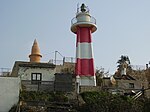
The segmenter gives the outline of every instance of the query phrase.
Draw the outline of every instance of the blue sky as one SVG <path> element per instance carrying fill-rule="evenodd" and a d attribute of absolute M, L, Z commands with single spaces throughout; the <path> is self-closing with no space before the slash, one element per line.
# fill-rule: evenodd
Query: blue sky
<path fill-rule="evenodd" d="M 116 69 L 117 64 L 116 63 L 121 55 L 125 55 L 129 56 L 132 65 L 144 65 L 150 61 L 150 54 L 149 50 L 150 46 L 150 0 L 62 0 L 64 1 L 58 0 L 0 0 L 0 64 L 0 68 L 12 68 L 15 61 L 29 61 L 28 55 L 30 54 L 32 44 L 35 38 L 36 38 L 39 44 L 41 51 L 43 55 L 42 61 L 45 62 L 55 57 L 53 52 L 56 50 L 59 51 L 62 55 L 71 57 L 75 57 L 75 49 L 76 35 L 70 32 L 71 20 L 75 15 L 78 2 L 79 3 L 85 3 L 90 9 L 91 15 L 95 17 L 97 21 L 98 30 L 92 34 L 93 38 L 93 48 L 95 63 L 95 67 L 102 67 L 111 72 L 109 73 L 114 73 Z"/>

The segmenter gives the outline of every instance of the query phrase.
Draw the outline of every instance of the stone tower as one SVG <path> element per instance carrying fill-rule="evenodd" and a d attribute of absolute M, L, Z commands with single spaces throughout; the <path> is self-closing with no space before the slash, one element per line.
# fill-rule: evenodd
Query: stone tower
<path fill-rule="evenodd" d="M 31 54 L 29 55 L 30 61 L 31 62 L 38 62 L 39 63 L 42 57 L 41 53 L 40 55 L 40 50 L 36 39 L 35 39 L 31 50 Z"/>

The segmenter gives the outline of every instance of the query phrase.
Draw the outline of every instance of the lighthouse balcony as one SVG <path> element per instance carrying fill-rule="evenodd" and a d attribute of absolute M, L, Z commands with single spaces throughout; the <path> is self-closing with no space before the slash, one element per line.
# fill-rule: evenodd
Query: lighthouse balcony
<path fill-rule="evenodd" d="M 77 23 L 82 23 L 80 24 L 84 23 L 88 23 L 91 24 L 89 23 L 97 25 L 96 24 L 96 19 L 95 18 L 91 16 L 89 20 L 88 18 L 86 21 L 86 19 L 78 21 L 78 20 L 75 16 L 71 21 L 71 25 L 73 25 Z"/>
<path fill-rule="evenodd" d="M 91 31 L 92 33 L 96 31 L 97 29 L 96 23 L 96 19 L 94 17 L 90 16 L 90 18 L 79 19 L 79 18 L 74 17 L 71 21 L 71 31 L 75 33 L 77 32 L 77 28 L 78 26 L 81 27 L 90 27 L 91 29 Z"/>

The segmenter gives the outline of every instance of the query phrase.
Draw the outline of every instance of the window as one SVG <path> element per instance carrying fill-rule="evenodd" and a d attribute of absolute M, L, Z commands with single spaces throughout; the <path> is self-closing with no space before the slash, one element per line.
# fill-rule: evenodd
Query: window
<path fill-rule="evenodd" d="M 40 73 L 32 73 L 31 76 L 31 83 L 34 84 L 41 84 L 42 76 L 42 74 Z"/>
<path fill-rule="evenodd" d="M 134 83 L 129 83 L 129 88 L 134 88 Z"/>

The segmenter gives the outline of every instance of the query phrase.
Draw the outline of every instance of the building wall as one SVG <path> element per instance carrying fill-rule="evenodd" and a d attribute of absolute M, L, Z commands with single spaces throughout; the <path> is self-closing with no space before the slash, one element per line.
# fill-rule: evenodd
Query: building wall
<path fill-rule="evenodd" d="M 104 80 L 103 78 L 102 85 L 104 87 L 112 87 L 112 85 L 110 79 L 111 78 L 105 78 Z"/>
<path fill-rule="evenodd" d="M 19 95 L 20 83 L 20 79 L 16 77 L 0 77 L 0 112 L 8 112 L 14 104 L 17 104 L 19 99 Z"/>
<path fill-rule="evenodd" d="M 142 85 L 140 81 L 132 80 L 117 80 L 118 84 L 119 89 L 120 88 L 131 89 L 141 89 L 142 87 Z M 134 84 L 134 87 L 133 88 L 129 86 L 131 85 L 128 84 Z"/>
<path fill-rule="evenodd" d="M 110 80 L 109 78 L 105 78 L 104 80 L 103 78 L 103 87 L 106 91 L 107 90 L 112 93 L 116 93 L 116 92 L 121 94 L 128 93 L 129 93 L 133 90 L 136 92 L 140 91 L 144 86 L 145 91 L 144 94 L 147 98 L 150 98 L 150 89 L 147 88 L 149 88 L 148 85 L 149 84 L 148 81 L 133 80 L 125 80 L 121 79 L 117 80 L 116 78 L 116 85 L 112 85 Z M 134 88 L 131 88 L 130 84 L 132 84 L 130 83 L 134 84 Z"/>
<path fill-rule="evenodd" d="M 19 67 L 18 77 L 19 75 L 21 78 L 21 80 L 31 80 L 31 74 L 34 73 L 42 73 L 42 81 L 54 81 L 55 80 L 55 76 L 54 75 L 56 71 L 56 69 L 46 68 L 38 68 L 24 67 Z"/>
<path fill-rule="evenodd" d="M 145 91 L 145 94 L 147 98 L 150 98 L 150 89 L 149 89 Z"/>
<path fill-rule="evenodd" d="M 103 79 L 103 86 L 106 87 L 115 87 L 125 89 L 132 89 L 129 84 L 134 84 L 134 87 L 132 88 L 137 89 L 141 89 L 142 88 L 142 84 L 144 84 L 146 87 L 146 83 L 145 85 L 142 81 L 134 80 L 128 80 L 118 79 L 120 80 L 116 79 L 116 85 L 114 86 L 112 85 L 110 79 Z"/>
<path fill-rule="evenodd" d="M 118 88 L 122 88 L 124 92 L 127 92 L 128 93 L 128 92 L 131 92 L 133 89 L 135 92 L 137 92 L 142 89 L 142 82 L 141 81 L 137 81 L 137 80 L 117 80 L 117 86 Z M 131 86 L 130 84 L 134 84 Z M 133 87 L 132 86 L 133 86 Z"/>
<path fill-rule="evenodd" d="M 64 72 L 74 73 L 75 69 L 75 63 L 68 62 L 64 62 L 64 64 L 62 65 L 57 65 L 56 68 L 56 72 L 59 73 L 63 73 L 61 72 L 66 73 Z"/>
<path fill-rule="evenodd" d="M 55 91 L 65 91 L 69 92 L 73 91 L 73 85 L 72 78 L 72 74 L 67 73 L 69 74 L 61 73 L 56 73 L 55 76 Z"/>

